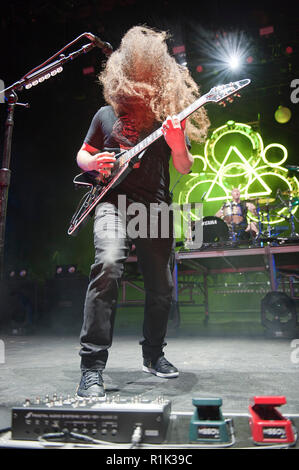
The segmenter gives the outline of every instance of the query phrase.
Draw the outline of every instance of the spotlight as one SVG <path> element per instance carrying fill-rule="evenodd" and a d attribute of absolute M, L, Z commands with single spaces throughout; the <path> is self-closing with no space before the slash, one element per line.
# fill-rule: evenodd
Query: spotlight
<path fill-rule="evenodd" d="M 253 40 L 246 34 L 242 31 L 237 30 L 226 32 L 212 32 L 199 27 L 196 31 L 196 39 L 193 41 L 196 48 L 198 60 L 200 63 L 196 69 L 199 72 L 204 72 L 205 76 L 210 78 L 217 74 L 219 82 L 224 82 L 229 80 L 233 74 L 241 72 L 241 68 L 248 66 L 246 58 L 252 54 Z M 215 82 L 214 77 L 213 78 L 213 82 Z"/>
<path fill-rule="evenodd" d="M 203 66 L 202 65 L 198 65 L 196 68 L 196 70 L 199 74 L 200 73 L 203 71 Z"/>
<path fill-rule="evenodd" d="M 228 62 L 229 67 L 233 70 L 237 70 L 240 66 L 241 64 L 240 57 L 237 56 L 237 55 L 233 55 L 229 57 Z"/>
<path fill-rule="evenodd" d="M 291 55 L 293 52 L 293 48 L 291 46 L 287 46 L 285 50 L 285 51 L 287 55 Z"/>
<path fill-rule="evenodd" d="M 26 277 L 28 273 L 27 269 L 21 269 L 19 273 L 20 278 L 24 278 Z"/>

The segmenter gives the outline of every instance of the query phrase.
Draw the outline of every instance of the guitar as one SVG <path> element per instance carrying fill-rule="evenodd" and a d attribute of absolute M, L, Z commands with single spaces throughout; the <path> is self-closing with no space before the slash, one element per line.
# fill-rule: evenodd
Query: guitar
<path fill-rule="evenodd" d="M 91 216 L 96 206 L 110 190 L 120 184 L 138 161 L 140 161 L 146 150 L 151 144 L 162 136 L 162 126 L 129 150 L 124 150 L 116 155 L 116 161 L 109 177 L 102 180 L 98 172 L 94 171 L 85 172 L 81 173 L 74 178 L 73 183 L 77 185 L 90 188 L 80 202 L 71 220 L 67 235 L 76 235 L 81 225 L 87 222 L 89 216 Z M 228 99 L 231 101 L 230 97 L 237 94 L 239 90 L 245 87 L 250 83 L 250 79 L 244 79 L 229 84 L 213 87 L 209 92 L 202 96 L 177 115 L 181 122 L 202 106 L 209 102 L 214 102 L 226 105 L 223 100 Z M 106 149 L 109 151 L 115 151 L 115 149 Z"/>

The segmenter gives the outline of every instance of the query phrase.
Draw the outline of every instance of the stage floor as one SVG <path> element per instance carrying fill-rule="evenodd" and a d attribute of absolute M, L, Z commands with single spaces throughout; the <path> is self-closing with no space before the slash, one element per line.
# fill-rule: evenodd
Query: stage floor
<path fill-rule="evenodd" d="M 186 329 L 167 338 L 166 357 L 178 367 L 180 374 L 176 379 L 162 379 L 142 372 L 141 348 L 138 343 L 139 339 L 138 331 L 125 335 L 116 333 L 104 376 L 107 394 L 111 398 L 117 394 L 125 398 L 138 396 L 152 400 L 162 396 L 171 401 L 172 412 L 187 416 L 188 423 L 193 412 L 192 398 L 219 397 L 223 400 L 222 411 L 225 415 L 243 416 L 247 420 L 249 402 L 251 397 L 257 395 L 285 395 L 287 403 L 280 408 L 282 415 L 290 415 L 295 419 L 299 418 L 299 340 L 278 338 L 270 339 L 260 334 L 254 335 L 204 334 L 195 335 L 193 331 Z M 22 336 L 5 335 L 1 337 L 5 348 L 4 363 L 0 363 L 0 429 L 9 427 L 12 407 L 22 405 L 26 398 L 34 401 L 36 397 L 42 398 L 56 394 L 60 397 L 74 396 L 80 376 L 79 363 L 79 344 L 77 335 L 57 335 L 41 333 L 32 335 Z M 251 442 L 248 435 L 248 446 Z"/>

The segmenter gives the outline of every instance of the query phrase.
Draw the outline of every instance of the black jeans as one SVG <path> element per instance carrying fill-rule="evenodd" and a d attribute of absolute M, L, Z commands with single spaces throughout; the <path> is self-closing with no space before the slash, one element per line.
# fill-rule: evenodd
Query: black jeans
<path fill-rule="evenodd" d="M 114 325 L 119 287 L 124 268 L 124 264 L 129 253 L 131 242 L 135 244 L 139 265 L 143 276 L 145 292 L 145 300 L 143 330 L 143 340 L 141 341 L 143 357 L 154 361 L 163 354 L 162 350 L 165 345 L 164 341 L 167 329 L 168 318 L 172 300 L 173 285 L 171 264 L 174 258 L 173 237 L 171 230 L 168 238 L 136 238 L 132 240 L 128 237 L 126 228 L 128 221 L 113 203 L 101 203 L 96 207 L 94 225 L 95 262 L 91 267 L 89 284 L 86 296 L 84 310 L 84 319 L 80 336 L 81 350 L 81 369 L 104 369 L 108 358 L 108 350 L 112 343 Z"/>

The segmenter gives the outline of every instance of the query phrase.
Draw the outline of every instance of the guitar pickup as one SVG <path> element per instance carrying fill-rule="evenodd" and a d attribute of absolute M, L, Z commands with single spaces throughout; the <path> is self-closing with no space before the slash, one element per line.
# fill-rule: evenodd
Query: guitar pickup
<path fill-rule="evenodd" d="M 143 156 L 146 150 L 146 149 L 142 151 L 142 152 L 130 159 L 129 164 L 129 166 L 133 168 L 135 164 L 139 162 L 139 161 Z"/>

